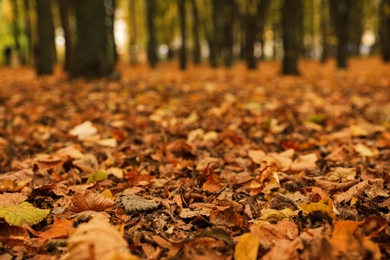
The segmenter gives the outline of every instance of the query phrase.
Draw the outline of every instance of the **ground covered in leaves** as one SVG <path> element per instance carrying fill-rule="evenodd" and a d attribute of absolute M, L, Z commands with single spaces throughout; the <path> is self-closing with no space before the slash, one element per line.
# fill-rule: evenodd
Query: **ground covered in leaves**
<path fill-rule="evenodd" d="M 199 67 L 181 73 L 173 64 L 162 64 L 156 72 L 144 67 L 122 67 L 122 79 L 116 81 L 102 80 L 98 81 L 68 80 L 60 73 L 50 77 L 35 78 L 33 70 L 0 68 L 0 259 L 302 259 L 390 259 L 390 132 L 390 67 L 375 59 L 351 61 L 351 69 L 338 72 L 332 62 L 322 66 L 314 62 L 302 62 L 302 77 L 283 77 L 279 75 L 279 63 L 263 62 L 257 71 L 249 71 L 239 64 L 232 70 Z"/>

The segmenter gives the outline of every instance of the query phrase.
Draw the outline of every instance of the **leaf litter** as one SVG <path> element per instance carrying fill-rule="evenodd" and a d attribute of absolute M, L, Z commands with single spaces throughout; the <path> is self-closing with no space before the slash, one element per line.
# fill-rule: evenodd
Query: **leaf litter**
<path fill-rule="evenodd" d="M 389 66 L 374 59 L 352 60 L 349 71 L 335 71 L 332 62 L 323 66 L 307 61 L 301 77 L 280 77 L 277 63 L 265 61 L 258 72 L 248 71 L 240 64 L 231 70 L 200 67 L 181 72 L 168 63 L 154 71 L 144 67 L 124 67 L 121 81 L 111 82 L 106 80 L 92 81 L 76 80 L 68 81 L 59 73 L 52 77 L 36 78 L 32 70 L 1 68 L 0 75 L 3 83 L 0 93 L 0 173 L 0 256 L 6 258 L 54 257 L 58 259 L 174 259 L 333 259 L 390 259 L 389 212 L 390 154 L 389 111 L 390 89 Z"/>

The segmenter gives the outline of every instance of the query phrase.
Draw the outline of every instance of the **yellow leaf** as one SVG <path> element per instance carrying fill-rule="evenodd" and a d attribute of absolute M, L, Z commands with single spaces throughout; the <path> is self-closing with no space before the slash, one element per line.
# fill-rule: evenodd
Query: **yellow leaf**
<path fill-rule="evenodd" d="M 332 219 L 336 218 L 335 217 L 335 212 L 334 214 L 333 203 L 332 201 L 329 197 L 328 199 L 322 200 L 318 202 L 314 202 L 307 204 L 301 203 L 303 204 L 299 204 L 299 207 L 304 211 L 311 215 L 322 218 L 330 217 Z"/>
<path fill-rule="evenodd" d="M 100 170 L 96 172 L 89 176 L 88 180 L 87 180 L 86 184 L 89 184 L 104 180 L 106 179 L 108 175 L 106 171 L 102 170 Z"/>
<path fill-rule="evenodd" d="M 100 194 L 103 196 L 110 199 L 113 199 L 113 195 L 110 190 L 106 189 Z"/>
<path fill-rule="evenodd" d="M 266 209 L 262 210 L 261 215 L 259 219 L 271 222 L 274 221 L 279 221 L 289 219 L 294 215 L 294 212 L 290 208 L 286 208 L 282 210 L 270 209 Z"/>
<path fill-rule="evenodd" d="M 23 202 L 16 206 L 4 207 L 0 207 L 0 217 L 4 218 L 9 225 L 18 226 L 22 226 L 26 224 L 30 226 L 38 223 L 44 219 L 49 213 L 51 209 L 40 209 L 35 207 L 31 204 L 27 202 Z"/>
<path fill-rule="evenodd" d="M 123 170 L 121 168 L 115 167 L 110 167 L 112 168 L 107 169 L 107 173 L 110 174 L 111 174 L 120 179 L 122 179 L 124 176 Z"/>
<path fill-rule="evenodd" d="M 378 150 L 370 148 L 363 144 L 360 143 L 353 146 L 354 150 L 360 154 L 362 156 L 370 157 L 374 157 L 378 155 L 379 154 Z"/>
<path fill-rule="evenodd" d="M 236 246 L 234 254 L 234 259 L 239 260 L 256 260 L 257 258 L 258 249 L 260 242 L 260 238 L 251 233 L 244 233 L 240 238 Z"/>

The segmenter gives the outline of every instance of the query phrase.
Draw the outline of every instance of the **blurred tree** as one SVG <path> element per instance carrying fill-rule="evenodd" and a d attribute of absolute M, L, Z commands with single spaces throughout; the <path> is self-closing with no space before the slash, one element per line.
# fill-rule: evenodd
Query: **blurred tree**
<path fill-rule="evenodd" d="M 33 58 L 34 54 L 33 41 L 31 21 L 30 14 L 30 0 L 24 0 L 25 18 L 25 32 L 27 40 L 27 48 L 26 63 L 29 64 L 33 64 Z"/>
<path fill-rule="evenodd" d="M 347 68 L 348 64 L 348 51 L 349 33 L 349 29 L 351 9 L 354 2 L 353 0 L 329 0 L 330 8 L 330 15 L 333 22 L 333 28 L 337 37 L 337 55 L 336 53 L 337 67 L 340 68 Z"/>
<path fill-rule="evenodd" d="M 261 45 L 261 54 L 260 59 L 264 59 L 265 55 L 264 54 L 264 48 L 265 44 L 264 37 L 264 31 L 267 18 L 267 14 L 269 13 L 270 9 L 271 0 L 258 0 L 257 3 L 257 17 L 258 35 L 258 39 Z"/>
<path fill-rule="evenodd" d="M 181 34 L 180 33 L 180 12 L 178 9 L 178 5 L 177 1 L 180 1 L 178 0 L 173 1 L 159 1 L 156 7 L 155 20 L 154 18 L 155 24 L 159 29 L 156 31 L 157 42 L 162 44 L 167 47 L 167 51 L 166 55 L 168 60 L 172 60 L 175 56 L 177 50 L 179 46 L 177 39 L 177 33 Z M 179 32 L 177 29 L 178 26 Z"/>
<path fill-rule="evenodd" d="M 72 35 L 70 27 L 69 19 L 70 5 L 73 1 L 65 0 L 58 0 L 59 7 L 60 11 L 60 16 L 62 27 L 64 32 L 65 46 L 65 53 L 64 70 L 69 72 L 72 64 L 72 51 L 73 53 Z"/>
<path fill-rule="evenodd" d="M 256 10 L 257 4 L 256 2 L 261 0 L 246 0 L 244 3 L 244 11 L 242 14 L 242 20 L 244 24 L 244 30 L 245 39 L 243 49 L 244 55 L 247 65 L 248 69 L 254 69 L 257 67 L 257 63 L 256 59 L 254 55 L 254 47 L 258 33 L 257 14 Z"/>
<path fill-rule="evenodd" d="M 148 35 L 147 46 L 147 54 L 148 60 L 150 67 L 155 68 L 157 65 L 158 60 L 157 51 L 157 46 L 156 27 L 155 23 L 156 7 L 156 1 L 154 0 L 147 0 L 145 4 L 146 4 L 146 8 L 147 30 Z"/>
<path fill-rule="evenodd" d="M 272 26 L 273 46 L 273 59 L 277 59 L 279 55 L 279 48 L 278 48 L 280 41 L 281 21 L 281 11 L 280 13 L 281 7 L 281 0 L 274 0 L 271 5 L 272 9 L 271 8 L 272 16 Z"/>
<path fill-rule="evenodd" d="M 329 54 L 329 47 L 328 38 L 329 30 L 328 26 L 329 22 L 329 8 L 328 0 L 321 0 L 321 7 L 320 5 L 321 13 L 321 40 L 322 48 L 321 59 L 321 63 L 325 63 L 327 61 Z"/>
<path fill-rule="evenodd" d="M 19 9 L 18 1 L 16 0 L 12 0 L 11 3 L 12 3 L 13 15 L 13 25 L 12 25 L 14 41 L 14 48 L 16 52 L 17 59 L 23 64 L 27 63 L 26 62 L 26 60 L 23 55 L 21 48 L 20 40 L 19 39 L 20 35 L 19 20 L 20 16 Z"/>
<path fill-rule="evenodd" d="M 209 47 L 210 52 L 209 55 L 209 60 L 211 67 L 216 67 L 219 65 L 221 54 L 221 35 L 223 20 L 223 13 L 220 11 L 223 10 L 224 0 L 213 0 L 212 3 L 212 7 L 211 12 L 212 20 L 211 25 L 212 23 L 212 33 L 211 31 L 208 37 Z"/>
<path fill-rule="evenodd" d="M 287 75 L 299 75 L 298 65 L 298 61 L 302 46 L 301 43 L 303 20 L 302 21 L 303 11 L 303 4 L 302 0 L 282 0 L 282 19 L 283 41 L 283 49 L 284 51 L 282 69 L 282 74 Z"/>
<path fill-rule="evenodd" d="M 106 10 L 106 14 L 108 19 L 106 19 L 107 31 L 108 44 L 109 48 L 113 48 L 112 49 L 114 60 L 115 65 L 118 61 L 119 56 L 118 55 L 117 48 L 115 40 L 114 31 L 115 16 L 115 12 L 117 7 L 117 0 L 104 0 L 104 5 Z"/>
<path fill-rule="evenodd" d="M 112 25 L 108 22 L 111 18 L 110 14 L 113 10 L 112 3 L 109 1 L 97 0 L 84 0 L 82 1 L 74 1 L 75 12 L 77 32 L 76 33 L 76 45 L 74 50 L 73 63 L 71 67 L 70 74 L 73 77 L 78 77 L 82 76 L 87 77 L 102 77 L 110 75 L 114 69 L 115 57 L 112 40 L 109 36 L 112 34 Z"/>
<path fill-rule="evenodd" d="M 199 32 L 200 26 L 200 22 L 199 11 L 198 6 L 196 0 L 191 0 L 192 15 L 193 21 L 192 29 L 193 33 L 193 58 L 194 64 L 200 64 L 201 58 L 201 53 L 200 36 Z"/>
<path fill-rule="evenodd" d="M 236 19 L 235 15 L 237 6 L 234 0 L 225 0 L 225 2 L 223 5 L 223 9 L 221 10 L 223 17 L 221 36 L 222 39 L 221 44 L 222 56 L 225 66 L 229 68 L 233 65 L 233 55 L 234 33 L 234 23 Z"/>
<path fill-rule="evenodd" d="M 380 10 L 380 25 L 379 23 L 380 29 L 381 42 L 382 50 L 382 57 L 383 61 L 388 62 L 390 62 L 390 0 L 383 0 L 381 1 Z"/>
<path fill-rule="evenodd" d="M 56 53 L 54 39 L 54 24 L 53 20 L 51 0 L 36 0 L 36 8 L 38 21 L 37 25 L 38 29 L 38 41 L 36 47 L 36 57 L 35 62 L 36 70 L 38 75 L 52 74 L 55 61 L 56 57 Z"/>
<path fill-rule="evenodd" d="M 365 18 L 364 13 L 364 9 L 366 0 L 354 0 L 352 5 L 351 6 L 350 15 L 350 19 L 349 23 L 354 26 L 350 26 L 349 31 L 349 46 L 348 51 L 350 54 L 358 56 L 360 53 L 360 49 L 361 41 L 364 31 Z"/>
<path fill-rule="evenodd" d="M 137 14 L 136 5 L 136 0 L 129 0 L 129 5 L 130 25 L 129 31 L 130 37 L 130 48 L 129 52 L 130 60 L 130 64 L 134 65 L 138 63 L 137 54 L 137 47 L 138 33 L 137 26 L 138 26 L 136 14 Z"/>
<path fill-rule="evenodd" d="M 184 0 L 178 0 L 177 3 L 178 3 L 178 7 L 180 20 L 180 26 L 181 42 L 179 59 L 180 61 L 180 69 L 185 71 L 187 64 L 186 43 L 187 39 L 186 20 L 187 20 L 186 15 L 186 1 Z"/>

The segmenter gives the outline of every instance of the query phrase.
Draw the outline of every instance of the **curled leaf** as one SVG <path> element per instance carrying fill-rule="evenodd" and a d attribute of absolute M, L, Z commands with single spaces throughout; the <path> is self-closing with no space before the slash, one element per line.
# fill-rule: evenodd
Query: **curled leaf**
<path fill-rule="evenodd" d="M 120 201 L 124 207 L 126 212 L 141 211 L 145 211 L 153 209 L 156 209 L 159 205 L 160 204 L 153 200 L 147 200 L 139 196 L 135 195 L 131 195 L 127 196 L 121 197 Z"/>

